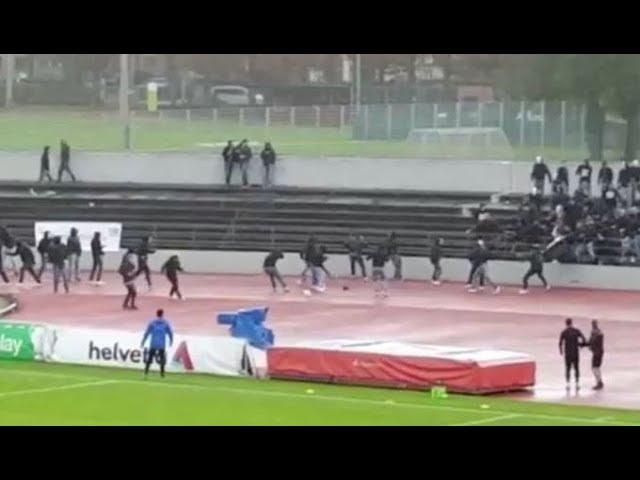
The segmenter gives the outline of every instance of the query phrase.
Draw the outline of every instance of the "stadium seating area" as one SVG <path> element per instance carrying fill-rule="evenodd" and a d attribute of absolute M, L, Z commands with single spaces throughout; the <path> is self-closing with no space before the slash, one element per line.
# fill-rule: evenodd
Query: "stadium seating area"
<path fill-rule="evenodd" d="M 342 244 L 350 231 L 364 235 L 369 243 L 378 243 L 392 230 L 398 234 L 403 256 L 425 256 L 429 250 L 429 237 L 438 236 L 445 238 L 445 256 L 466 257 L 473 237 L 469 231 L 477 225 L 472 213 L 480 204 L 491 200 L 487 194 L 434 192 L 339 190 L 279 188 L 268 191 L 219 186 L 206 187 L 87 184 L 70 184 L 46 186 L 12 183 L 0 185 L 0 198 L 3 206 L 1 222 L 17 237 L 33 243 L 34 221 L 114 221 L 123 223 L 123 246 L 133 246 L 144 235 L 153 234 L 157 248 L 179 249 L 267 251 L 274 245 L 286 252 L 298 252 L 309 234 L 314 233 L 332 254 L 347 252 Z M 504 229 L 513 223 L 518 210 L 515 206 L 506 208 L 491 208 L 491 214 Z M 511 247 L 493 242 L 497 258 L 512 258 Z"/>

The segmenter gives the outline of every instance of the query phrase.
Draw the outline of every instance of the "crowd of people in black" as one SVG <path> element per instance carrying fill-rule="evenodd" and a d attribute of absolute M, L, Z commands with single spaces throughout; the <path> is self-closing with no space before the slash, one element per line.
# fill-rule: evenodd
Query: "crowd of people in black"
<path fill-rule="evenodd" d="M 232 177 L 234 169 L 241 171 L 242 185 L 245 187 L 249 186 L 249 168 L 253 153 L 247 139 L 244 139 L 235 145 L 230 139 L 222 152 L 225 175 L 225 181 L 227 185 L 231 184 Z M 263 166 L 263 174 L 262 183 L 265 188 L 273 186 L 275 165 L 276 161 L 276 153 L 270 142 L 266 142 L 260 156 Z"/>

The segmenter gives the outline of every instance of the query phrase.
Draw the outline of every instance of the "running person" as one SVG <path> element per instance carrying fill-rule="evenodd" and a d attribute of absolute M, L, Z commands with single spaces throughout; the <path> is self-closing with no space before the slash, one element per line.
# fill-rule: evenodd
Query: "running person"
<path fill-rule="evenodd" d="M 301 279 L 299 280 L 299 284 L 305 284 L 308 274 L 311 270 L 311 264 L 310 260 L 313 256 L 317 246 L 316 243 L 317 243 L 314 235 L 309 235 L 309 236 L 300 254 L 300 258 L 305 262 L 305 267 L 301 274 Z"/>
<path fill-rule="evenodd" d="M 381 295 L 383 298 L 388 296 L 387 290 L 388 292 L 387 282 L 384 267 L 388 260 L 388 250 L 381 244 L 374 253 L 368 255 L 367 260 L 372 260 L 372 279 L 374 287 L 375 296 Z"/>
<path fill-rule="evenodd" d="M 166 341 L 168 336 L 170 347 L 173 343 L 173 331 L 168 321 L 163 318 L 164 312 L 161 308 L 156 312 L 156 318 L 149 323 L 143 337 L 140 348 L 144 348 L 147 338 L 150 338 L 150 347 L 147 355 L 145 359 L 145 367 L 144 371 L 145 379 L 148 374 L 152 362 L 155 358 L 160 366 L 160 373 L 161 377 L 165 377 L 166 353 Z"/>
<path fill-rule="evenodd" d="M 172 286 L 169 294 L 169 298 L 172 298 L 175 293 L 181 301 L 183 298 L 179 289 L 178 275 L 177 272 L 183 272 L 179 259 L 177 255 L 174 255 L 169 258 L 161 268 L 161 273 L 164 273 Z"/>
<path fill-rule="evenodd" d="M 277 291 L 276 279 L 280 285 L 285 293 L 289 292 L 289 291 L 281 275 L 278 270 L 276 265 L 277 261 L 284 258 L 284 256 L 282 252 L 278 250 L 274 250 L 268 254 L 263 263 L 263 268 L 265 273 L 269 278 L 273 289 L 273 293 Z"/>
<path fill-rule="evenodd" d="M 523 286 L 521 290 L 520 289 L 520 294 L 524 294 L 528 293 L 528 281 L 533 275 L 537 275 L 542 282 L 545 289 L 549 290 L 550 288 L 543 274 L 544 262 L 544 257 L 542 252 L 539 248 L 534 248 L 528 257 L 530 264 L 529 270 L 528 270 L 523 279 Z"/>
<path fill-rule="evenodd" d="M 14 256 L 19 256 L 22 264 L 20 269 L 19 282 L 21 285 L 24 280 L 24 275 L 27 271 L 39 285 L 41 283 L 40 278 L 34 270 L 35 263 L 35 259 L 30 247 L 26 243 L 22 241 L 18 241 L 16 245 L 17 247 L 15 252 L 8 254 Z"/>
<path fill-rule="evenodd" d="M 41 264 L 39 275 L 40 279 L 46 268 L 48 261 L 48 253 L 51 246 L 51 239 L 49 236 L 49 232 L 45 231 L 42 238 L 38 243 L 37 250 L 40 256 Z"/>
<path fill-rule="evenodd" d="M 95 232 L 91 242 L 91 251 L 93 263 L 91 272 L 90 277 L 90 281 L 93 282 L 95 277 L 96 284 L 101 284 L 101 277 L 103 269 L 103 262 L 102 258 L 104 255 L 103 246 L 101 242 L 101 232 Z"/>
<path fill-rule="evenodd" d="M 329 258 L 325 255 L 326 249 L 323 245 L 314 250 L 310 260 L 312 275 L 312 288 L 318 292 L 322 293 L 326 291 L 326 277 L 331 275 L 324 266 L 324 262 Z"/>
<path fill-rule="evenodd" d="M 472 279 L 472 283 L 471 287 L 468 291 L 471 293 L 475 293 L 480 285 L 481 286 L 484 281 L 494 288 L 494 294 L 500 293 L 501 288 L 490 279 L 488 268 L 488 261 L 490 257 L 490 254 L 483 240 L 478 240 L 478 246 L 479 248 L 476 257 L 477 266 Z"/>
<path fill-rule="evenodd" d="M 443 238 L 438 238 L 433 241 L 430 253 L 430 260 L 433 267 L 432 282 L 433 285 L 441 285 L 440 278 L 442 273 L 442 269 L 440 263 L 442 255 Z"/>
<path fill-rule="evenodd" d="M 152 286 L 151 277 L 151 273 L 148 264 L 148 255 L 155 253 L 155 249 L 151 248 L 151 236 L 146 236 L 148 237 L 143 237 L 136 251 L 137 258 L 138 262 L 138 268 L 135 274 L 136 277 L 143 272 L 150 291 Z"/>
<path fill-rule="evenodd" d="M 562 332 L 559 339 L 559 348 L 560 354 L 564 356 L 565 364 L 565 373 L 566 385 L 567 391 L 570 387 L 570 375 L 571 369 L 573 369 L 575 378 L 576 387 L 579 391 L 579 378 L 580 374 L 579 369 L 579 348 L 587 343 L 585 338 L 581 331 L 574 327 L 571 318 L 566 318 L 566 327 Z"/>
<path fill-rule="evenodd" d="M 135 287 L 136 269 L 133 263 L 133 257 L 134 251 L 130 248 L 123 257 L 118 273 L 122 276 L 123 283 L 127 290 L 127 294 L 123 304 L 123 309 L 131 309 L 136 310 L 137 308 L 135 302 L 137 296 L 137 292 Z"/>
<path fill-rule="evenodd" d="M 589 341 L 588 342 L 588 346 L 592 353 L 592 371 L 596 380 L 596 385 L 592 388 L 595 390 L 601 390 L 604 386 L 602 380 L 601 369 L 604 352 L 604 333 L 600 330 L 597 320 L 592 320 L 592 329 Z"/>

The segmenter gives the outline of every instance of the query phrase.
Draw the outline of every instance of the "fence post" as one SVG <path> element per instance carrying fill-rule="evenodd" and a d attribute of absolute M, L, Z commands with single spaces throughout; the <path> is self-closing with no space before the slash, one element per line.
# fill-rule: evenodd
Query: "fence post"
<path fill-rule="evenodd" d="M 541 126 L 541 140 L 540 144 L 544 149 L 545 143 L 545 125 L 546 119 L 545 115 L 546 111 L 546 102 L 542 100 L 541 105 L 541 115 L 542 119 Z"/>
<path fill-rule="evenodd" d="M 410 125 L 412 131 L 416 128 L 416 105 L 417 104 L 413 103 L 410 106 Z"/>
<path fill-rule="evenodd" d="M 392 104 L 387 104 L 386 112 L 387 114 L 387 139 L 391 140 L 392 136 Z"/>
<path fill-rule="evenodd" d="M 271 127 L 270 126 L 270 107 L 266 107 L 265 114 L 265 123 L 267 128 Z"/>
<path fill-rule="evenodd" d="M 561 149 L 564 150 L 565 146 L 566 124 L 566 101 L 563 100 L 561 103 L 561 131 L 560 135 Z"/>
<path fill-rule="evenodd" d="M 499 115 L 499 126 L 504 132 L 504 102 L 500 102 Z"/>
<path fill-rule="evenodd" d="M 369 106 L 368 104 L 364 106 L 364 134 L 365 140 L 369 140 Z"/>
<path fill-rule="evenodd" d="M 239 111 L 239 121 L 240 125 L 244 125 L 245 116 L 244 115 L 244 108 L 240 108 Z"/>
<path fill-rule="evenodd" d="M 461 102 L 456 102 L 456 128 L 460 128 L 461 124 Z"/>
<path fill-rule="evenodd" d="M 315 114 L 315 123 L 316 127 L 320 127 L 320 107 L 318 106 L 314 106 Z"/>
<path fill-rule="evenodd" d="M 525 102 L 521 100 L 520 105 L 520 146 L 524 146 L 525 121 Z"/>
<path fill-rule="evenodd" d="M 186 118 L 188 122 L 191 122 L 191 111 L 192 110 L 188 109 L 186 111 Z"/>
<path fill-rule="evenodd" d="M 213 122 L 217 123 L 218 119 L 218 109 L 214 107 L 212 115 L 213 121 Z"/>
<path fill-rule="evenodd" d="M 478 127 L 481 128 L 483 123 L 483 104 L 482 102 L 478 102 Z"/>
<path fill-rule="evenodd" d="M 290 109 L 290 124 L 291 126 L 295 126 L 295 120 L 296 122 L 295 113 L 295 106 L 291 106 Z"/>
<path fill-rule="evenodd" d="M 438 118 L 438 105 L 436 102 L 433 107 L 433 128 L 437 128 Z"/>
<path fill-rule="evenodd" d="M 345 106 L 341 104 L 340 109 L 339 128 L 340 131 L 342 131 L 344 127 L 345 123 Z"/>

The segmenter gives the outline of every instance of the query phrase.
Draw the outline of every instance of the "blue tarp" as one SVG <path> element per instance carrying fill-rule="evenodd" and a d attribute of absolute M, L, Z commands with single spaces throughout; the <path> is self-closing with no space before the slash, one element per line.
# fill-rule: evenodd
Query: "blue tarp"
<path fill-rule="evenodd" d="M 230 325 L 230 332 L 233 337 L 246 339 L 250 345 L 261 349 L 265 349 L 273 345 L 274 341 L 274 335 L 272 330 L 266 328 L 264 325 L 268 311 L 268 307 L 259 307 L 259 308 L 239 310 L 235 312 L 226 312 L 218 315 L 218 324 Z"/>

